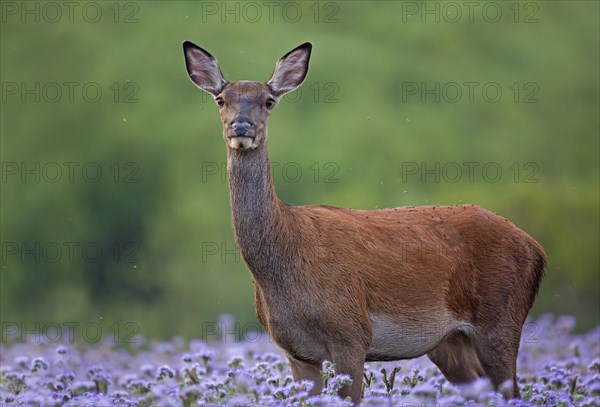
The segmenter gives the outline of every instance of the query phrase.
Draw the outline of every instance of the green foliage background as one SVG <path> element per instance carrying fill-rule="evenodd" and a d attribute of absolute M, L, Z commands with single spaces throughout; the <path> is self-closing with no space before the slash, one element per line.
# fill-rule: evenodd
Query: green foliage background
<path fill-rule="evenodd" d="M 85 101 L 77 87 L 72 104 L 64 94 L 56 104 L 3 93 L 0 129 L 2 169 L 1 218 L 2 252 L 0 300 L 2 321 L 28 324 L 73 321 L 134 322 L 147 337 L 202 336 L 203 324 L 229 312 L 242 322 L 255 322 L 251 278 L 243 262 L 235 255 L 227 186 L 223 175 L 209 172 L 226 161 L 218 112 L 211 99 L 193 86 L 185 72 L 181 43 L 188 38 L 217 56 L 227 80 L 267 80 L 279 56 L 306 40 L 313 41 L 311 68 L 305 85 L 279 105 L 270 120 L 269 145 L 279 197 L 292 204 L 318 203 L 366 209 L 405 205 L 475 203 L 507 217 L 538 240 L 547 252 L 550 265 L 533 313 L 576 314 L 580 330 L 599 324 L 599 2 L 589 1 L 494 2 L 504 13 L 497 23 L 488 22 L 481 14 L 481 1 L 470 23 L 465 7 L 460 22 L 446 22 L 443 8 L 438 23 L 433 15 L 405 14 L 407 3 L 387 1 L 314 2 L 294 3 L 302 9 L 300 21 L 281 12 L 286 3 L 277 3 L 271 22 L 265 6 L 259 19 L 241 3 L 208 2 L 220 11 L 208 15 L 205 2 L 120 2 L 117 24 L 109 2 L 100 2 L 104 17 L 92 24 L 76 13 L 72 23 L 65 16 L 57 23 L 10 15 L 3 9 L 0 46 L 1 83 L 97 83 L 104 93 L 96 104 Z M 457 103 L 403 94 L 403 82 L 434 83 L 497 82 L 504 93 L 496 104 L 484 100 L 478 87 L 470 104 L 465 93 Z M 464 174 L 457 182 L 403 173 L 403 164 L 414 162 L 432 168 L 437 164 L 479 162 L 473 182 Z M 57 183 L 9 173 L 11 162 L 28 166 L 78 162 L 72 183 L 65 172 Z M 54 241 L 64 249 L 59 261 L 49 262 L 50 252 L 39 261 L 22 250 L 39 242 L 41 249 Z M 99 182 L 86 182 L 80 172 L 85 163 L 97 163 L 104 172 Z M 498 183 L 485 180 L 480 169 L 485 163 L 496 163 L 504 171 Z M 80 248 L 91 241 L 104 250 L 100 261 L 85 261 Z M 531 81 L 535 86 L 534 103 L 524 103 Z M 72 261 L 68 258 L 65 242 L 77 243 Z M 221 8 L 240 9 L 237 23 L 235 12 L 220 16 Z M 124 103 L 125 96 L 134 89 L 136 103 Z M 521 90 L 516 100 L 510 86 L 516 82 Z M 111 85 L 116 82 L 121 90 L 116 100 Z M 524 182 L 533 167 L 535 183 Z M 136 22 L 122 22 L 131 11 Z M 515 181 L 514 162 L 521 168 Z M 296 183 L 295 168 L 303 169 Z"/>

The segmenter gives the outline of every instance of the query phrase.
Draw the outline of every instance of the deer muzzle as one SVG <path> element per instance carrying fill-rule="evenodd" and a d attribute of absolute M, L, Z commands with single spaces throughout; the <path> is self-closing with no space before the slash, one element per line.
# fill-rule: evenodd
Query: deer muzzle
<path fill-rule="evenodd" d="M 254 138 L 255 136 L 252 134 L 253 124 L 247 121 L 241 122 L 237 122 L 237 121 L 233 123 L 232 122 L 231 128 L 233 132 L 232 138 L 233 137 L 250 137 Z"/>

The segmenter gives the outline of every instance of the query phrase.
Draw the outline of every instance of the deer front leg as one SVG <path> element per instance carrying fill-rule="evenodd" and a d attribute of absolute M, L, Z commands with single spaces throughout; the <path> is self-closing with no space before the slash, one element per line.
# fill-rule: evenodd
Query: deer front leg
<path fill-rule="evenodd" d="M 293 377 L 295 381 L 306 380 L 312 381 L 314 384 L 309 394 L 310 396 L 317 395 L 321 394 L 323 387 L 323 381 L 320 370 L 320 366 L 314 365 L 309 364 L 298 360 L 288 356 L 288 359 L 290 363 Z"/>
<path fill-rule="evenodd" d="M 339 391 L 339 396 L 343 398 L 350 397 L 354 404 L 360 403 L 362 395 L 362 389 L 364 366 L 366 355 L 366 350 L 359 347 L 351 347 L 341 349 L 337 352 L 332 352 L 332 360 L 335 366 L 335 370 L 336 374 L 346 374 L 350 376 L 352 380 L 351 386 L 344 386 Z"/>

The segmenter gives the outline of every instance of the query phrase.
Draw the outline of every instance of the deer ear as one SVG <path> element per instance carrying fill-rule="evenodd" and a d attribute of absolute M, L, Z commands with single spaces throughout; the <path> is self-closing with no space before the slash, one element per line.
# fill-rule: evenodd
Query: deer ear
<path fill-rule="evenodd" d="M 186 40 L 183 45 L 186 67 L 189 77 L 199 88 L 216 96 L 220 94 L 227 82 L 223 77 L 216 59 L 209 52 Z"/>
<path fill-rule="evenodd" d="M 273 73 L 267 84 L 271 89 L 275 96 L 281 96 L 294 90 L 302 84 L 308 72 L 309 62 L 312 46 L 311 42 L 306 42 L 284 55 L 277 63 Z"/>

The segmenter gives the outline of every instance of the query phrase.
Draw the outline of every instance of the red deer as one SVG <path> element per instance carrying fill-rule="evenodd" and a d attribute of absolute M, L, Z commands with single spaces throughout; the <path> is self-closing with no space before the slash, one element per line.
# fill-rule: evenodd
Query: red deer
<path fill-rule="evenodd" d="M 298 88 L 306 78 L 312 45 L 305 43 L 285 54 L 277 63 L 271 78 L 267 82 L 225 81 L 215 57 L 187 40 L 183 45 L 187 71 L 192 81 L 201 89 L 213 95 L 219 109 L 227 151 L 227 167 L 233 227 L 238 247 L 251 273 L 254 285 L 257 319 L 288 357 L 294 379 L 315 381 L 311 394 L 319 394 L 323 386 L 320 369 L 324 359 L 334 362 L 337 373 L 350 375 L 353 384 L 340 390 L 340 395 L 358 403 L 361 397 L 364 362 L 408 359 L 427 354 L 451 383 L 463 383 L 487 376 L 496 388 L 508 380 L 512 387 L 508 395 L 519 397 L 516 375 L 516 363 L 522 327 L 535 298 L 546 266 L 546 257 L 542 248 L 535 240 L 506 219 L 475 205 L 403 207 L 374 210 L 354 210 L 321 205 L 291 206 L 277 199 L 267 152 L 267 119 L 282 96 Z"/>

